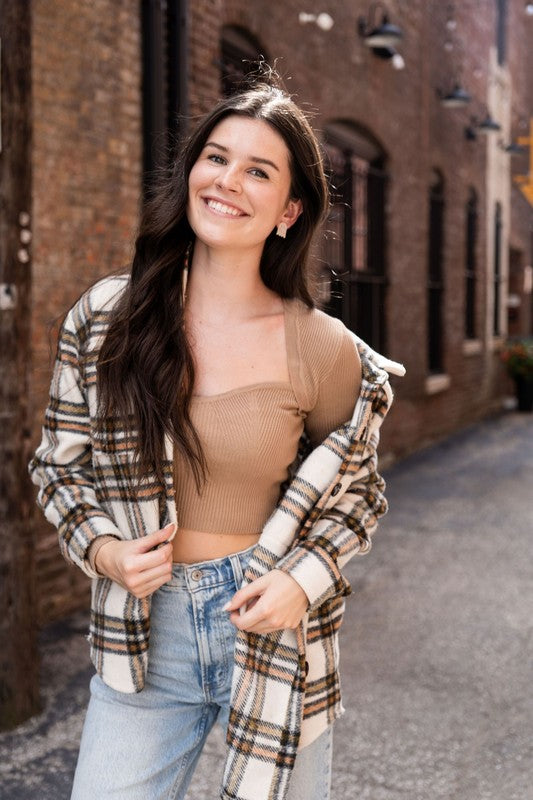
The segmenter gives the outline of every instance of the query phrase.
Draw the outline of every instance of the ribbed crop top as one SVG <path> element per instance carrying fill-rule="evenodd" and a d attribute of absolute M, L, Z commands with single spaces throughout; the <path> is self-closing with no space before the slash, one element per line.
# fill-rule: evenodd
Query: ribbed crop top
<path fill-rule="evenodd" d="M 285 333 L 289 379 L 288 383 L 260 383 L 239 388 L 215 396 L 193 396 L 190 412 L 191 419 L 201 441 L 207 464 L 207 480 L 198 492 L 191 470 L 184 457 L 176 449 L 174 464 L 174 477 L 178 524 L 182 527 L 212 533 L 250 534 L 260 532 L 279 499 L 280 487 L 288 476 L 304 426 L 313 444 L 317 445 L 334 429 L 351 418 L 360 386 L 360 363 L 352 338 L 341 322 L 316 309 L 311 310 L 299 301 L 284 301 Z"/>

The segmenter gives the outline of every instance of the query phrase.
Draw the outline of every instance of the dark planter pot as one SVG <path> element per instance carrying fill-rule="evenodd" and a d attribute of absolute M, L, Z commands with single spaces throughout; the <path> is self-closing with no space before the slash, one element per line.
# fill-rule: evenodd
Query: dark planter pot
<path fill-rule="evenodd" d="M 533 412 L 533 378 L 515 377 L 516 394 L 518 405 L 518 411 L 525 412 Z"/>

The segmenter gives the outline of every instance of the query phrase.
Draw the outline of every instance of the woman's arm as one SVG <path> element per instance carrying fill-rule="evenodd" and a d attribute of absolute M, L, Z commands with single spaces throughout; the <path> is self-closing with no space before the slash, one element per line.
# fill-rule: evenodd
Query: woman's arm
<path fill-rule="evenodd" d="M 388 509 L 383 493 L 386 484 L 376 470 L 377 431 L 373 431 L 364 448 L 366 454 L 355 474 L 347 478 L 348 484 L 333 506 L 322 513 L 299 543 L 277 562 L 276 568 L 249 583 L 235 594 L 227 609 L 233 612 L 231 619 L 238 628 L 257 633 L 266 633 L 283 628 L 295 628 L 307 610 L 312 610 L 333 597 L 347 595 L 351 587 L 340 571 L 351 557 L 368 553 L 371 547 L 371 538 L 377 527 L 378 520 Z M 248 609 L 240 615 L 235 612 L 246 605 Z"/>
<path fill-rule="evenodd" d="M 228 608 L 233 612 L 248 605 L 248 609 L 240 616 L 234 612 L 232 619 L 236 626 L 251 632 L 263 633 L 282 628 L 294 628 L 308 608 L 325 600 L 332 594 L 345 594 L 347 585 L 340 572 L 341 566 L 356 552 L 369 550 L 369 537 L 375 528 L 374 519 L 387 508 L 381 492 L 384 483 L 375 471 L 376 430 L 365 445 L 366 456 L 355 475 L 344 477 L 343 497 L 317 520 L 302 542 L 277 563 L 277 567 L 244 587 L 236 594 Z M 307 415 L 306 428 L 314 445 L 320 443 L 330 432 L 351 418 L 361 387 L 361 363 L 351 335 L 346 330 L 336 355 L 319 387 L 315 407 Z"/>
<path fill-rule="evenodd" d="M 60 550 L 67 561 L 79 567 L 91 578 L 106 576 L 119 583 L 138 597 L 149 594 L 169 579 L 172 562 L 172 549 L 170 545 L 161 547 L 156 552 L 149 552 L 172 538 L 172 526 L 136 540 L 125 540 L 111 517 L 102 509 L 95 490 L 92 460 L 91 423 L 86 386 L 80 366 L 82 356 L 80 344 L 80 330 L 86 337 L 89 325 L 90 303 L 86 294 L 68 314 L 61 330 L 41 442 L 29 466 L 32 481 L 39 486 L 38 500 L 47 518 L 58 530 Z M 91 554 L 91 545 L 102 539 L 106 541 Z"/>
<path fill-rule="evenodd" d="M 277 564 L 277 568 L 295 579 L 308 596 L 311 609 L 336 596 L 347 595 L 350 591 L 350 585 L 340 571 L 354 555 L 364 555 L 370 551 L 372 537 L 376 530 L 379 518 L 387 512 L 387 502 L 384 496 L 385 482 L 377 471 L 377 455 L 378 433 L 376 429 L 364 446 L 363 458 L 357 471 L 349 478 L 347 487 L 338 500 L 319 517 L 308 531 L 305 538 Z"/>
<path fill-rule="evenodd" d="M 42 439 L 29 466 L 31 478 L 39 488 L 37 501 L 44 511 L 46 517 L 58 530 L 60 550 L 65 559 L 79 567 L 91 578 L 97 577 L 97 573 L 90 564 L 86 554 L 90 545 L 98 536 L 109 534 L 121 540 L 121 532 L 101 507 L 95 493 L 92 470 L 91 425 L 86 388 L 80 370 L 80 345 L 78 332 L 87 321 L 83 319 L 82 299 L 68 314 L 62 326 L 42 434 Z"/>

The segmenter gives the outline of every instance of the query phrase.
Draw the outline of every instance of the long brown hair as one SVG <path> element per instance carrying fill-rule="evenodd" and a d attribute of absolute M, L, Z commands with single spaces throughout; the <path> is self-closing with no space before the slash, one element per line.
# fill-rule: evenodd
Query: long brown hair
<path fill-rule="evenodd" d="M 313 233 L 324 217 L 328 202 L 328 190 L 318 143 L 305 115 L 287 95 L 278 88 L 263 84 L 223 100 L 205 117 L 178 150 L 178 156 L 167 179 L 159 185 L 145 208 L 136 241 L 130 281 L 119 302 L 99 354 L 98 377 L 99 417 L 102 421 L 118 419 L 134 442 L 140 478 L 153 471 L 163 483 L 164 442 L 166 434 L 185 456 L 192 469 L 197 485 L 206 477 L 205 460 L 199 439 L 190 418 L 189 410 L 194 384 L 194 364 L 184 328 L 183 273 L 195 237 L 186 215 L 189 175 L 213 128 L 227 116 L 238 115 L 266 121 L 282 136 L 289 150 L 292 182 L 290 196 L 301 200 L 304 209 L 284 241 L 272 231 L 265 243 L 260 264 L 260 274 L 265 285 L 284 298 L 298 298 L 310 307 L 314 305 L 310 291 L 307 263 Z"/>

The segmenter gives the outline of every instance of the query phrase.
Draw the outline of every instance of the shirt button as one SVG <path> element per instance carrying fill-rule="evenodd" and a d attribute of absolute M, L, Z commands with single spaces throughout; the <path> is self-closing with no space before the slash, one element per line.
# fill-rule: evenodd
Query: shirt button
<path fill-rule="evenodd" d="M 195 569 L 191 574 L 191 576 L 194 581 L 198 581 L 202 578 L 203 574 L 201 570 Z"/>
<path fill-rule="evenodd" d="M 341 483 L 337 483 L 333 488 L 331 494 L 332 496 L 336 496 L 338 494 L 342 487 Z"/>

